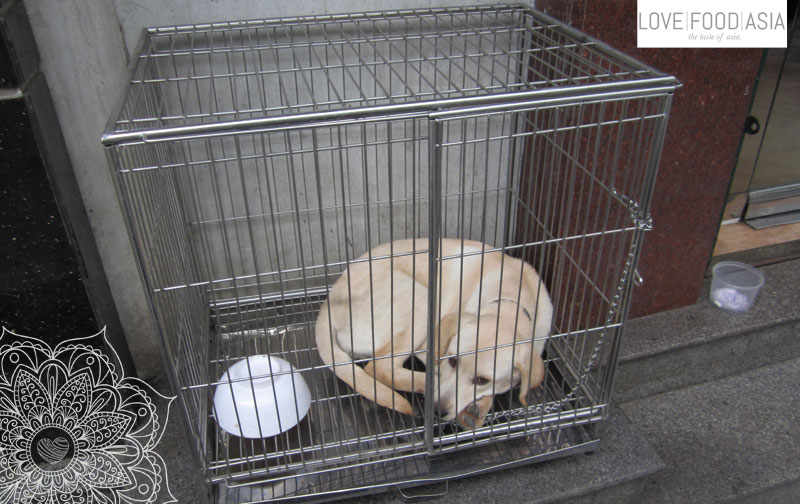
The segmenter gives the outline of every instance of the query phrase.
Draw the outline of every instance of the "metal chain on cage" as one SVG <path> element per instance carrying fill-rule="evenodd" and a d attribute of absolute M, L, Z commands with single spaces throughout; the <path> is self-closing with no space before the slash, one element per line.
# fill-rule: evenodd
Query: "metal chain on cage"
<path fill-rule="evenodd" d="M 630 248 L 619 281 L 615 290 L 605 322 L 606 327 L 612 325 L 620 307 L 620 303 L 625 293 L 628 280 L 631 274 L 635 274 L 634 282 L 638 284 L 642 282 L 638 272 L 632 271 L 634 261 L 638 247 L 638 243 L 634 243 Z M 638 201 L 633 200 L 612 187 L 612 193 L 622 201 L 628 208 L 631 220 L 638 231 L 646 232 L 653 230 L 653 220 L 651 214 L 643 212 Z M 601 353 L 606 339 L 606 331 L 602 331 L 598 337 L 597 342 L 591 352 L 589 360 L 581 373 L 577 382 L 558 404 L 563 404 L 577 398 L 576 391 L 581 383 L 587 381 L 589 375 L 594 369 Z"/>
<path fill-rule="evenodd" d="M 612 324 L 618 312 L 620 302 L 624 294 L 635 256 L 636 246 L 631 246 L 624 268 L 609 309 L 605 323 L 606 327 Z M 602 331 L 595 346 L 592 351 L 590 358 L 580 377 L 581 382 L 585 381 L 590 373 L 594 368 L 605 341 L 606 331 Z"/>
<path fill-rule="evenodd" d="M 511 420 L 517 418 L 522 418 L 528 416 L 542 416 L 550 414 L 556 414 L 563 410 L 563 406 L 568 400 L 566 397 L 558 401 L 545 404 L 540 404 L 533 406 L 506 410 L 488 413 L 485 418 L 485 423 L 491 423 L 498 420 Z M 574 391 L 569 394 L 574 394 Z"/>
<path fill-rule="evenodd" d="M 630 248 L 617 286 L 605 322 L 606 327 L 613 324 L 614 319 L 617 315 L 620 304 L 625 292 L 628 280 L 632 273 L 633 265 L 638 247 L 638 243 L 634 242 Z M 619 198 L 628 208 L 632 222 L 639 231 L 647 232 L 653 230 L 653 220 L 651 215 L 643 212 L 638 201 L 633 200 L 612 187 L 613 194 Z M 594 368 L 603 346 L 605 339 L 606 331 L 603 331 L 600 336 L 580 377 L 580 382 L 585 381 L 589 374 Z"/>
<path fill-rule="evenodd" d="M 616 197 L 628 208 L 632 222 L 640 231 L 651 231 L 653 228 L 653 220 L 651 214 L 643 212 L 638 201 L 633 200 L 624 194 L 617 191 L 613 186 L 611 189 L 612 194 Z"/>

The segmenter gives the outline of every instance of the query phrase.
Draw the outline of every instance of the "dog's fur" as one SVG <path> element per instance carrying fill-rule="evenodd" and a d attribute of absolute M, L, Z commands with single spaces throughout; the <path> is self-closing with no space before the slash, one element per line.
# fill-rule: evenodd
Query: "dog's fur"
<path fill-rule="evenodd" d="M 441 244 L 440 291 L 437 296 L 438 324 L 435 331 L 436 366 L 434 374 L 435 407 L 441 420 L 458 419 L 460 426 L 471 429 L 482 425 L 494 397 L 520 384 L 519 401 L 527 406 L 527 392 L 540 384 L 545 373 L 541 354 L 551 325 L 552 305 L 547 292 L 534 269 L 525 262 L 497 251 L 479 253 L 491 247 L 474 241 L 444 239 Z M 383 406 L 411 415 L 413 407 L 395 390 L 425 393 L 426 373 L 403 368 L 411 352 L 424 363 L 427 345 L 428 259 L 427 249 L 427 239 L 407 239 L 381 245 L 359 258 L 368 260 L 352 263 L 336 282 L 321 309 L 316 322 L 316 343 L 321 359 L 333 368 L 337 376 L 363 396 Z M 352 362 L 359 359 L 371 359 L 363 369 Z"/>

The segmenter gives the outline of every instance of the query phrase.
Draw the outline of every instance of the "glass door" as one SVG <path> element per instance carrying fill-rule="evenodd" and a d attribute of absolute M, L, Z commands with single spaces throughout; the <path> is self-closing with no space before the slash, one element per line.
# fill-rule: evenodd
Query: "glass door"
<path fill-rule="evenodd" d="M 756 92 L 745 129 L 745 134 L 730 190 L 724 220 L 743 220 L 751 227 L 757 229 L 800 221 L 800 33 L 796 23 L 798 0 L 792 0 L 788 2 L 789 40 L 786 49 L 769 49 L 765 51 Z"/>

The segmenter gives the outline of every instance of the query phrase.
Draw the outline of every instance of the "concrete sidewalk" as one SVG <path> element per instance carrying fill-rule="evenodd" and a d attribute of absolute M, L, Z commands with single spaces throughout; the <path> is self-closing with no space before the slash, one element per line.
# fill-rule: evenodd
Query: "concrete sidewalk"
<path fill-rule="evenodd" d="M 666 468 L 652 476 L 639 501 L 643 504 L 702 502 L 726 502 L 765 497 L 763 493 L 770 492 L 771 498 L 763 502 L 800 502 L 800 358 L 735 376 L 625 403 L 620 407 L 666 463 Z"/>

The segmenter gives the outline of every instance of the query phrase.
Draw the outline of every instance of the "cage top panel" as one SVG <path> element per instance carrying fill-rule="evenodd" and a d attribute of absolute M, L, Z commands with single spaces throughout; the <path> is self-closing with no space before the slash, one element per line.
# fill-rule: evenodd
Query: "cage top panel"
<path fill-rule="evenodd" d="M 527 6 L 485 6 L 300 17 L 146 29 L 139 53 L 134 62 L 128 89 L 112 117 L 102 140 L 106 145 L 166 137 L 240 131 L 295 123 L 401 113 L 422 113 L 451 108 L 511 101 L 551 94 L 579 96 L 605 89 L 643 89 L 677 85 L 677 81 Z"/>

